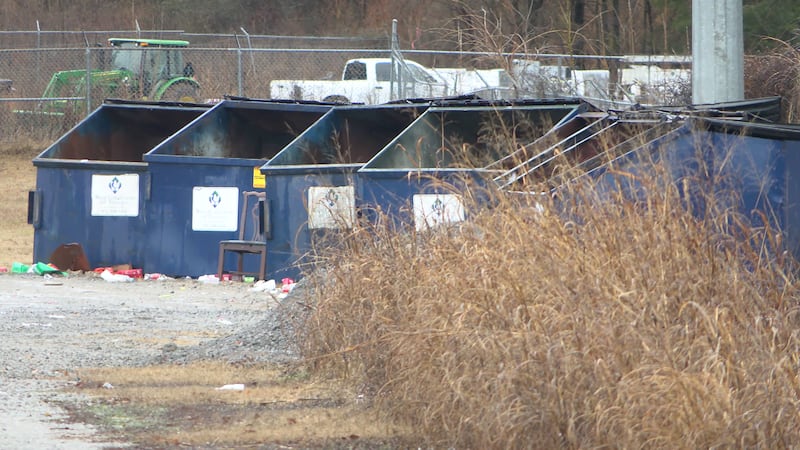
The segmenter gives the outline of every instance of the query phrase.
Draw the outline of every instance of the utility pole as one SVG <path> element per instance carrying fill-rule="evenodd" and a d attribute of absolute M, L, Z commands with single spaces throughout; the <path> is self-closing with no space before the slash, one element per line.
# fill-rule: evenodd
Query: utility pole
<path fill-rule="evenodd" d="M 692 99 L 694 104 L 714 103 L 744 100 L 744 73 L 742 0 L 692 0 Z"/>

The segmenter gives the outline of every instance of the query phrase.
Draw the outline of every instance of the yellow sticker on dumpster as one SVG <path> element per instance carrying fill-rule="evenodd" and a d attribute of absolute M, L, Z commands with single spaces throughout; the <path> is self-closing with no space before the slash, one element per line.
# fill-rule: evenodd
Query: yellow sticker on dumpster
<path fill-rule="evenodd" d="M 253 171 L 253 188 L 265 188 L 266 184 L 266 179 L 265 175 L 260 172 L 260 166 L 256 166 Z"/>

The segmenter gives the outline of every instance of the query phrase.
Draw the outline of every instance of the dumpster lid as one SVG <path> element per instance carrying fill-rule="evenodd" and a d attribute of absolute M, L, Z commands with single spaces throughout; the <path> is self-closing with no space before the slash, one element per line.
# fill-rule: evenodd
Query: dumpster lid
<path fill-rule="evenodd" d="M 224 95 L 224 100 L 237 101 L 252 102 L 276 104 L 286 104 L 309 105 L 336 106 L 341 106 L 341 103 L 307 100 L 279 99 L 271 99 L 255 98 L 240 96 L 228 95 Z M 352 103 L 352 105 L 362 105 L 362 103 Z"/>
<path fill-rule="evenodd" d="M 493 100 L 486 99 L 474 94 L 463 95 L 448 97 L 426 98 L 413 98 L 394 101 L 386 104 L 407 104 L 411 105 L 428 104 L 432 106 L 460 106 L 464 107 L 485 106 L 495 107 L 526 106 L 575 105 L 585 104 L 585 101 L 576 97 L 506 99 Z"/>
<path fill-rule="evenodd" d="M 108 98 L 102 103 L 112 105 L 121 105 L 144 106 L 149 106 L 168 107 L 172 106 L 177 107 L 185 107 L 189 108 L 191 107 L 208 109 L 215 105 L 208 103 L 178 102 L 179 101 L 158 101 L 136 100 L 131 100 L 116 98 Z"/>
<path fill-rule="evenodd" d="M 758 122 L 749 122 L 734 120 L 730 120 L 715 118 L 695 118 L 697 117 L 686 120 L 690 125 L 697 128 L 703 128 L 710 131 L 754 137 L 770 139 L 787 140 L 800 140 L 800 125 L 784 124 L 778 124 Z"/>
<path fill-rule="evenodd" d="M 780 121 L 781 117 L 781 96 L 776 96 L 738 101 L 678 106 L 658 106 L 646 109 L 658 110 L 678 114 L 693 116 L 698 116 L 737 117 L 752 122 L 767 122 L 776 123 Z"/>

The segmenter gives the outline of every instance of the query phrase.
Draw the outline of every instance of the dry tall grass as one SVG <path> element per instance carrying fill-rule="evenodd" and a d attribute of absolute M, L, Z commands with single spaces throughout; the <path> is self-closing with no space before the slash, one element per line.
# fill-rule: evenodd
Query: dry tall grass
<path fill-rule="evenodd" d="M 777 41 L 781 45 L 766 54 L 748 56 L 745 60 L 745 75 L 744 80 L 746 97 L 751 98 L 774 96 L 782 96 L 783 120 L 792 123 L 798 123 L 798 112 L 800 108 L 800 73 L 798 69 L 800 65 L 800 51 L 791 43 Z"/>
<path fill-rule="evenodd" d="M 637 204 L 618 192 L 599 194 L 592 186 L 567 190 L 558 204 L 546 201 L 535 204 L 498 196 L 495 207 L 474 210 L 468 223 L 426 232 L 356 229 L 343 250 L 329 256 L 324 282 L 316 283 L 316 307 L 304 337 L 305 353 L 314 368 L 348 377 L 371 388 L 377 406 L 420 432 L 428 445 L 464 448 L 787 448 L 800 442 L 800 399 L 797 282 L 785 260 L 762 249 L 779 246 L 774 231 L 737 226 L 739 218 L 732 209 L 713 211 L 714 199 L 704 199 L 711 214 L 702 219 L 687 212 L 680 188 L 658 177 L 645 182 Z"/>

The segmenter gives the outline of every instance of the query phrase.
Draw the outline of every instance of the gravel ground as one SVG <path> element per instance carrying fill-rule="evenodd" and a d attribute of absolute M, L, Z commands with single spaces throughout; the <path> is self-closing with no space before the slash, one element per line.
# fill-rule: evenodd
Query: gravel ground
<path fill-rule="evenodd" d="M 253 291 L 250 286 L 239 283 L 203 284 L 192 280 L 141 281 L 130 283 L 109 283 L 95 276 L 75 275 L 64 278 L 44 278 L 32 275 L 0 274 L 0 449 L 84 449 L 122 447 L 125 443 L 99 442 L 91 427 L 63 422 L 64 413 L 50 403 L 66 396 L 59 389 L 76 381 L 74 369 L 84 367 L 133 366 L 159 362 L 183 363 L 202 358 L 224 359 L 233 362 L 284 362 L 295 358 L 291 326 L 285 326 L 303 314 L 302 283 L 282 302 L 269 293 Z"/>

